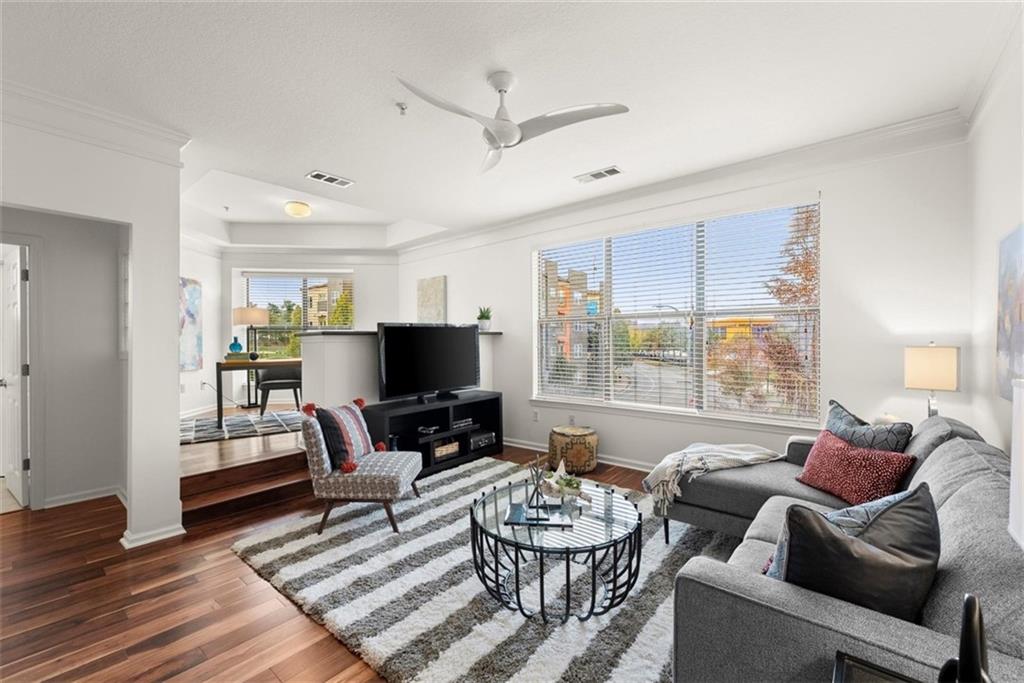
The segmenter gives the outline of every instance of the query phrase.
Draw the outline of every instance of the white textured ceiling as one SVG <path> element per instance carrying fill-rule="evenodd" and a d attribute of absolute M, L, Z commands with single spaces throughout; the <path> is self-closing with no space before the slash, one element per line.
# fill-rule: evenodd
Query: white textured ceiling
<path fill-rule="evenodd" d="M 396 219 L 379 212 L 356 206 L 310 192 L 318 190 L 317 184 L 304 179 L 291 182 L 289 188 L 218 170 L 211 170 L 181 193 L 183 201 L 225 221 L 253 223 L 291 223 L 296 225 L 329 224 L 385 227 Z M 297 219 L 289 217 L 284 211 L 285 201 L 303 201 L 311 206 L 312 213 L 309 217 Z"/>
<path fill-rule="evenodd" d="M 187 132 L 194 139 L 184 153 L 183 189 L 214 169 L 328 197 L 385 214 L 460 229 L 493 224 L 565 204 L 858 131 L 971 104 L 1008 29 L 999 25 L 1006 7 L 982 2 L 917 4 L 423 3 L 38 3 L 2 3 L 3 78 Z M 498 68 L 515 71 L 520 83 L 507 101 L 514 119 L 525 119 L 553 109 L 586 102 L 623 102 L 633 111 L 555 132 L 509 151 L 497 169 L 479 176 L 482 143 L 477 125 L 419 102 L 393 79 L 396 73 L 470 108 L 489 113 L 497 103 L 483 79 Z M 333 189 L 302 178 L 314 168 L 357 180 L 350 189 Z M 625 175 L 587 185 L 576 184 L 573 175 L 612 164 L 620 165 Z M 399 117 L 394 102 L 409 102 L 408 116 Z"/>

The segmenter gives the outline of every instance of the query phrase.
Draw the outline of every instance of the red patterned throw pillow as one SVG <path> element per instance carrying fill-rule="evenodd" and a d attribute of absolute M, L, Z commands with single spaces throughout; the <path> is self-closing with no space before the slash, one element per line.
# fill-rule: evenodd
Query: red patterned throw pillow
<path fill-rule="evenodd" d="M 808 455 L 804 468 L 797 480 L 812 487 L 832 494 L 852 505 L 857 505 L 889 495 L 895 492 L 914 462 L 914 458 L 902 453 L 857 447 L 827 431 L 822 431 Z"/>
<path fill-rule="evenodd" d="M 357 470 L 357 459 L 373 451 L 374 447 L 361 411 L 366 402 L 361 399 L 356 399 L 351 403 L 333 408 L 323 408 L 310 403 L 303 407 L 303 412 L 317 420 L 321 428 L 333 468 L 348 473 Z"/>

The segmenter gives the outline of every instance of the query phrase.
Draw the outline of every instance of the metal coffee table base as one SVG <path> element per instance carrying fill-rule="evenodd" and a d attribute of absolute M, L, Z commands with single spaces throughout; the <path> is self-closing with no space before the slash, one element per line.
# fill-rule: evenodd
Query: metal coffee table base
<path fill-rule="evenodd" d="M 640 566 L 642 542 L 642 516 L 633 531 L 617 539 L 593 546 L 577 548 L 542 548 L 519 542 L 513 537 L 495 535 L 478 524 L 471 511 L 470 517 L 473 558 L 475 571 L 489 594 L 510 610 L 519 611 L 526 619 L 539 615 L 546 624 L 554 618 L 564 623 L 573 615 L 582 621 L 607 612 L 622 603 L 637 581 Z M 590 569 L 590 594 L 582 596 L 584 609 L 573 613 L 571 606 L 573 600 L 571 570 L 573 564 Z M 565 587 L 563 608 L 550 615 L 546 602 L 546 575 L 559 565 L 564 566 L 564 577 L 555 572 L 557 588 Z M 538 562 L 539 603 L 536 607 L 523 605 L 523 593 L 526 567 L 533 562 Z"/>

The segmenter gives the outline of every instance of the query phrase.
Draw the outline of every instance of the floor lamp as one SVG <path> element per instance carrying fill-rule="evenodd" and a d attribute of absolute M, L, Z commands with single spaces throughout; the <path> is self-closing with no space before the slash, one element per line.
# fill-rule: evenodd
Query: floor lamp
<path fill-rule="evenodd" d="M 267 326 L 269 322 L 269 310 L 253 306 L 247 307 L 235 307 L 232 312 L 232 325 L 246 325 L 246 351 L 251 354 L 257 352 L 258 345 L 256 327 L 261 326 Z M 259 405 L 253 400 L 257 394 L 253 390 L 253 383 L 259 379 L 255 372 L 251 370 L 247 374 L 247 402 L 246 407 L 251 408 Z"/>

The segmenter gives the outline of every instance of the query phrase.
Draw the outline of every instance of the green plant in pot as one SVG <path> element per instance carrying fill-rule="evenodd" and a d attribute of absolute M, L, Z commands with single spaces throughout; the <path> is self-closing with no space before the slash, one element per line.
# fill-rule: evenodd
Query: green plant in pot
<path fill-rule="evenodd" d="M 490 330 L 491 322 L 492 312 L 490 307 L 479 307 L 478 312 L 477 320 L 480 331 L 486 331 Z"/>

